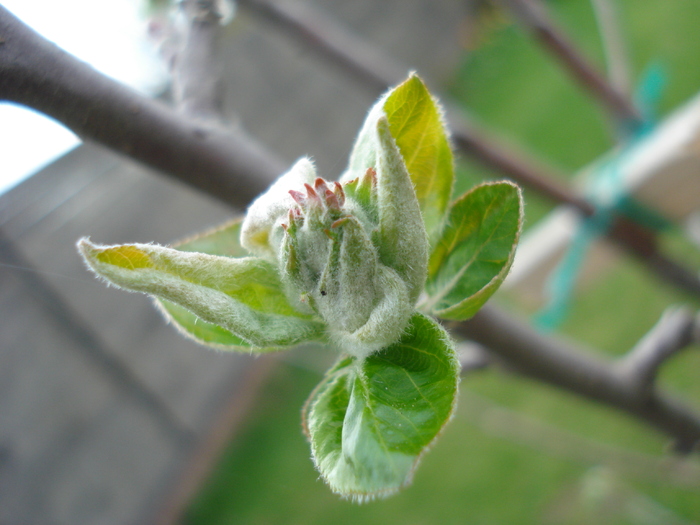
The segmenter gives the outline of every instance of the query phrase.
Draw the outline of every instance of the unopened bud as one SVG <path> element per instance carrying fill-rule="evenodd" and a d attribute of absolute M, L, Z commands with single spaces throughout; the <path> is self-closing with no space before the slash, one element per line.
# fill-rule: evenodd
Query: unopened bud
<path fill-rule="evenodd" d="M 329 182 L 317 177 L 309 160 L 302 159 L 251 206 L 242 226 L 241 243 L 256 254 L 275 257 L 290 301 L 302 311 L 317 314 L 325 321 L 329 337 L 346 352 L 363 357 L 395 342 L 401 335 L 409 320 L 427 272 L 427 239 L 415 192 L 399 151 L 389 132 L 385 118 L 377 122 L 374 138 L 376 149 L 376 165 L 370 166 L 355 179 L 342 182 Z"/>

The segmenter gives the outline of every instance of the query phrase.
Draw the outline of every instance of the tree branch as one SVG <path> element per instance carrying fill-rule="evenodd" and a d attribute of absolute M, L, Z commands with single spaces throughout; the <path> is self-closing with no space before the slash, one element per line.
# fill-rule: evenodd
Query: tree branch
<path fill-rule="evenodd" d="M 611 0 L 592 0 L 592 4 L 596 18 L 606 58 L 608 77 L 615 90 L 622 95 L 629 94 L 631 86 L 630 75 L 625 42 L 619 29 L 619 19 L 616 7 Z"/>
<path fill-rule="evenodd" d="M 531 327 L 487 304 L 471 320 L 455 325 L 456 332 L 486 347 L 522 374 L 580 395 L 589 399 L 615 407 L 644 421 L 674 439 L 676 449 L 681 452 L 691 452 L 700 441 L 700 417 L 671 397 L 655 389 L 642 396 L 638 387 L 638 382 L 629 380 L 629 375 L 618 365 L 596 357 L 594 353 L 568 342 L 538 333 Z"/>
<path fill-rule="evenodd" d="M 317 10 L 298 2 L 290 4 L 256 0 L 238 0 L 238 5 L 247 10 L 259 19 L 273 26 L 312 51 L 330 65 L 347 73 L 364 87 L 373 91 L 378 95 L 389 87 L 401 81 L 408 71 L 401 67 L 378 50 L 353 34 L 336 21 Z"/>
<path fill-rule="evenodd" d="M 0 77 L 0 98 L 27 105 L 54 117 L 82 136 L 89 137 L 241 209 L 266 188 L 283 169 L 282 165 L 261 146 L 239 132 L 233 135 L 206 130 L 158 103 L 145 98 L 98 73 L 45 40 L 21 23 L 4 8 L 0 7 Z M 486 347 L 524 374 L 618 408 L 635 416 L 675 438 L 680 450 L 689 450 L 700 438 L 700 418 L 672 399 L 657 392 L 644 398 L 609 364 L 573 346 L 543 335 L 488 305 L 470 321 L 459 325 L 457 331 Z"/>
<path fill-rule="evenodd" d="M 574 432 L 563 429 L 559 426 L 529 416 L 516 410 L 501 406 L 489 399 L 468 390 L 460 400 L 460 407 L 466 407 L 467 416 L 472 423 L 478 425 L 485 433 L 525 445 L 549 455 L 586 464 L 609 466 L 617 472 L 621 472 L 634 479 L 645 479 L 666 484 L 670 482 L 690 490 L 697 490 L 700 486 L 700 466 L 695 462 L 686 461 L 684 457 L 660 457 L 634 451 L 591 439 Z"/>
<path fill-rule="evenodd" d="M 180 32 L 181 47 L 174 58 L 172 71 L 173 75 L 173 91 L 175 102 L 184 114 L 202 121 L 218 122 L 223 108 L 223 88 L 221 67 L 217 51 L 221 25 L 224 17 L 220 10 L 221 0 L 180 0 L 180 7 L 185 23 Z"/>
<path fill-rule="evenodd" d="M 627 380 L 632 387 L 636 389 L 640 397 L 647 397 L 652 393 L 659 368 L 665 361 L 697 340 L 698 320 L 687 308 L 669 308 L 654 327 L 637 344 L 628 354 L 617 363 L 617 371 L 619 375 Z"/>
<path fill-rule="evenodd" d="M 337 22 L 298 2 L 291 4 L 274 4 L 266 0 L 240 0 L 239 5 L 265 21 L 284 31 L 288 36 L 369 89 L 379 92 L 385 90 L 395 82 L 399 67 L 381 53 L 353 35 Z M 492 169 L 535 191 L 557 203 L 570 205 L 588 217 L 596 213 L 596 208 L 585 199 L 579 196 L 557 181 L 557 176 L 534 164 L 529 160 L 508 150 L 458 116 L 454 111 L 448 117 L 454 143 L 465 154 Z M 608 234 L 609 238 L 642 263 L 657 277 L 687 293 L 700 297 L 700 280 L 696 274 L 659 252 L 654 232 L 618 214 L 614 219 Z"/>
<path fill-rule="evenodd" d="M 240 209 L 266 189 L 285 167 L 277 158 L 240 130 L 223 131 L 211 129 L 187 120 L 157 101 L 149 99 L 101 74 L 46 40 L 21 22 L 0 5 L 0 99 L 28 106 L 55 118 L 82 138 L 93 140 L 172 176 Z"/>
<path fill-rule="evenodd" d="M 518 18 L 521 23 L 529 29 L 546 50 L 550 52 L 579 83 L 585 89 L 608 110 L 613 117 L 623 129 L 632 130 L 643 122 L 639 113 L 632 103 L 606 80 L 576 49 L 572 44 L 555 25 L 547 13 L 543 4 L 538 0 L 498 0 L 504 5 Z"/>

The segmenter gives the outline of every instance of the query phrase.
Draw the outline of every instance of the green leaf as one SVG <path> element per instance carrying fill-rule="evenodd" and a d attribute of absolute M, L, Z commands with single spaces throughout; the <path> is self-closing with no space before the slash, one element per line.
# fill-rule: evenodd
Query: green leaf
<path fill-rule="evenodd" d="M 144 292 L 177 304 L 206 322 L 219 326 L 237 338 L 232 341 L 237 348 L 238 338 L 249 347 L 264 349 L 288 346 L 323 336 L 324 329 L 321 323 L 295 310 L 288 302 L 276 268 L 272 263 L 257 257 L 233 258 L 181 251 L 154 245 L 95 246 L 85 239 L 79 242 L 80 251 L 91 268 L 98 274 L 117 286 L 133 291 Z M 198 322 L 175 312 L 173 316 L 186 327 Z M 194 337 L 203 342 L 214 332 L 208 330 L 209 335 L 203 338 Z"/>
<path fill-rule="evenodd" d="M 380 147 L 377 160 L 377 196 L 379 219 L 379 225 L 377 231 L 377 245 L 382 262 L 397 271 L 407 284 L 409 288 L 411 303 L 415 304 L 424 286 L 428 261 L 429 246 L 419 204 L 416 199 L 412 185 L 399 151 L 389 129 L 389 124 L 383 116 L 377 123 L 377 134 Z"/>
<path fill-rule="evenodd" d="M 237 351 L 251 351 L 252 345 L 246 341 L 234 335 L 229 331 L 213 323 L 206 322 L 182 306 L 163 299 L 156 298 L 157 305 L 163 314 L 182 334 L 198 343 L 224 350 Z M 264 351 L 277 350 L 276 346 L 266 348 L 256 348 L 257 351 Z"/>
<path fill-rule="evenodd" d="M 387 496 L 409 483 L 418 460 L 438 435 L 454 411 L 459 377 L 459 365 L 451 342 L 442 327 L 429 317 L 415 313 L 405 334 L 398 342 L 362 360 L 352 357 L 342 358 L 327 374 L 312 394 L 304 409 L 304 426 L 310 441 L 315 464 L 332 489 L 343 496 L 361 501 L 378 496 Z"/>
<path fill-rule="evenodd" d="M 166 300 L 156 298 L 156 302 L 160 310 L 182 334 L 202 344 L 225 350 L 250 351 L 251 345 L 218 325 L 204 321 L 191 312 L 179 305 Z M 233 257 L 244 257 L 250 254 L 240 245 L 240 233 L 242 218 L 238 218 L 221 225 L 211 230 L 176 243 L 172 246 L 181 251 L 199 252 L 214 255 Z"/>
<path fill-rule="evenodd" d="M 248 251 L 240 245 L 240 235 L 242 218 L 236 218 L 217 227 L 211 230 L 189 238 L 174 244 L 173 247 L 181 251 L 196 252 L 229 257 L 245 257 L 250 255 Z"/>
<path fill-rule="evenodd" d="M 453 159 L 442 115 L 442 109 L 419 77 L 415 74 L 392 91 L 384 104 L 384 109 L 390 124 L 391 133 L 400 149 L 413 183 L 430 239 L 435 235 L 449 204 L 454 179 L 453 168 Z"/>
<path fill-rule="evenodd" d="M 375 131 L 378 120 L 385 116 L 388 120 L 391 133 L 400 151 L 415 190 L 429 239 L 433 241 L 449 204 L 454 179 L 452 154 L 442 116 L 442 109 L 418 76 L 412 74 L 407 80 L 383 96 L 372 109 L 359 133 L 351 154 L 348 171 L 340 179 L 345 182 L 363 175 L 368 167 L 376 167 L 379 146 Z"/>
<path fill-rule="evenodd" d="M 523 208 L 521 192 L 516 185 L 506 181 L 480 185 L 465 194 L 454 203 L 448 213 L 442 232 L 430 258 L 426 291 L 429 297 L 420 307 L 444 319 L 453 320 L 463 320 L 473 316 L 486 301 L 501 285 L 511 266 L 522 226 Z"/>

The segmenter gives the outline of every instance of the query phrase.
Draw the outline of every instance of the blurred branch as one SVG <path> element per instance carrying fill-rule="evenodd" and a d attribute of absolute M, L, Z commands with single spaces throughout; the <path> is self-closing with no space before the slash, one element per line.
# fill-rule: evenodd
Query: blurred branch
<path fill-rule="evenodd" d="M 656 388 L 641 395 L 638 380 L 630 380 L 629 372 L 622 366 L 597 357 L 595 353 L 569 342 L 539 333 L 528 325 L 487 304 L 471 320 L 455 325 L 456 332 L 486 347 L 507 364 L 522 374 L 578 394 L 589 399 L 615 407 L 642 420 L 673 438 L 676 449 L 681 452 L 691 452 L 700 441 L 700 416 Z M 684 328 L 681 322 L 673 321 L 674 328 Z"/>
<path fill-rule="evenodd" d="M 669 308 L 654 327 L 637 344 L 626 356 L 617 363 L 618 372 L 622 377 L 626 377 L 632 387 L 636 388 L 640 397 L 645 397 L 652 393 L 659 368 L 669 358 L 698 340 L 700 323 L 697 316 L 694 316 L 687 308 Z"/>
<path fill-rule="evenodd" d="M 241 208 L 266 189 L 285 167 L 276 157 L 240 130 L 234 129 L 225 132 L 208 128 L 184 118 L 175 111 L 101 74 L 40 36 L 0 5 L 0 99 L 30 107 L 56 119 L 82 138 L 95 141 L 165 173 L 227 203 Z"/>
<path fill-rule="evenodd" d="M 298 2 L 292 4 L 257 0 L 237 0 L 237 5 L 247 10 L 259 19 L 271 25 L 292 39 L 301 43 L 329 64 L 347 73 L 365 87 L 375 92 L 377 96 L 383 91 L 405 78 L 408 72 L 375 48 L 330 17 L 326 16 L 319 10 Z"/>
<path fill-rule="evenodd" d="M 0 8 L 0 98 L 26 105 L 54 117 L 80 135 L 93 139 L 239 208 L 244 207 L 268 186 L 284 167 L 264 148 L 240 132 L 233 134 L 203 129 L 172 110 L 109 79 L 56 47 L 25 26 L 5 9 Z M 470 321 L 458 325 L 459 332 L 488 348 L 513 367 L 527 375 L 628 412 L 675 438 L 681 450 L 689 450 L 700 438 L 700 418 L 672 399 L 655 391 L 650 396 L 641 398 L 628 382 L 620 380 L 621 374 L 606 362 L 574 346 L 540 334 L 504 313 L 487 306 Z"/>
<path fill-rule="evenodd" d="M 220 9 L 221 0 L 180 0 L 180 11 L 185 21 L 180 30 L 181 46 L 174 58 L 173 64 L 173 91 L 175 102 L 183 113 L 198 120 L 216 122 L 220 117 L 223 104 L 223 91 L 221 67 L 217 51 L 221 25 L 224 16 Z"/>
<path fill-rule="evenodd" d="M 625 42 L 621 34 L 618 14 L 613 0 L 591 0 L 601 37 L 606 58 L 608 77 L 614 89 L 622 95 L 629 94 L 631 89 L 631 80 Z"/>
<path fill-rule="evenodd" d="M 623 129 L 628 130 L 633 129 L 642 123 L 641 116 L 630 100 L 610 84 L 606 80 L 576 49 L 573 45 L 556 26 L 549 16 L 545 7 L 540 0 L 497 0 L 502 4 L 506 6 L 518 19 L 523 25 L 529 29 L 546 50 L 550 52 L 579 83 L 585 89 L 604 106 Z"/>
<path fill-rule="evenodd" d="M 300 2 L 287 3 L 273 3 L 268 0 L 239 0 L 238 4 L 265 22 L 270 23 L 328 63 L 336 67 L 369 89 L 378 93 L 388 88 L 401 78 L 401 68 L 375 48 L 353 34 L 335 20 Z M 507 149 L 452 111 L 448 117 L 454 143 L 465 154 L 492 169 L 535 191 L 557 203 L 570 205 L 586 216 L 595 215 L 596 209 L 592 204 L 557 181 L 558 176 L 537 165 L 525 157 Z M 642 263 L 656 276 L 686 293 L 700 297 L 700 278 L 682 265 L 670 259 L 659 251 L 654 232 L 622 216 L 616 216 L 608 234 L 609 238 Z M 600 78 L 602 89 L 610 92 L 611 87 Z M 591 68 L 585 70 L 597 74 Z"/>

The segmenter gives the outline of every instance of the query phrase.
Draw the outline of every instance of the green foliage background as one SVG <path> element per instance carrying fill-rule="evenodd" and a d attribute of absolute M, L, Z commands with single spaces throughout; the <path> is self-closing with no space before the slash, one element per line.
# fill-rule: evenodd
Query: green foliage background
<path fill-rule="evenodd" d="M 499 524 L 571 523 L 575 524 L 700 523 L 700 461 L 693 460 L 696 475 L 683 484 L 664 473 L 663 465 L 645 466 L 645 462 L 662 456 L 668 443 L 664 438 L 626 416 L 540 384 L 493 369 L 474 373 L 464 379 L 457 416 L 418 470 L 412 486 L 395 497 L 361 506 L 342 501 L 330 492 L 314 471 L 299 423 L 300 407 L 321 375 L 289 360 L 274 371 L 251 418 L 226 452 L 217 469 L 187 513 L 187 524 L 309 524 L 382 523 L 423 524 L 446 523 Z M 475 117 L 505 138 L 528 148 L 567 172 L 573 172 L 613 146 L 612 134 L 602 113 L 531 40 L 498 13 L 486 13 L 479 47 L 468 53 L 449 90 Z M 671 303 L 688 303 L 688 298 L 652 279 L 636 262 L 625 260 L 591 289 L 578 295 L 562 332 L 613 355 L 627 351 Z M 662 115 L 700 90 L 700 2 L 686 0 L 652 1 L 626 0 L 619 2 L 633 71 L 637 79 L 648 64 L 656 61 L 665 68 L 669 79 L 659 110 Z M 603 57 L 589 0 L 561 0 L 550 4 L 557 18 L 588 56 L 601 66 Z M 677 357 L 663 368 L 661 383 L 700 411 L 700 353 L 696 348 Z M 491 175 L 480 167 L 463 163 L 457 193 Z M 697 268 L 698 255 L 671 233 L 663 241 Z M 539 197 L 526 193 L 527 223 L 531 224 L 549 208 Z M 644 454 L 642 460 L 627 453 Z"/>

